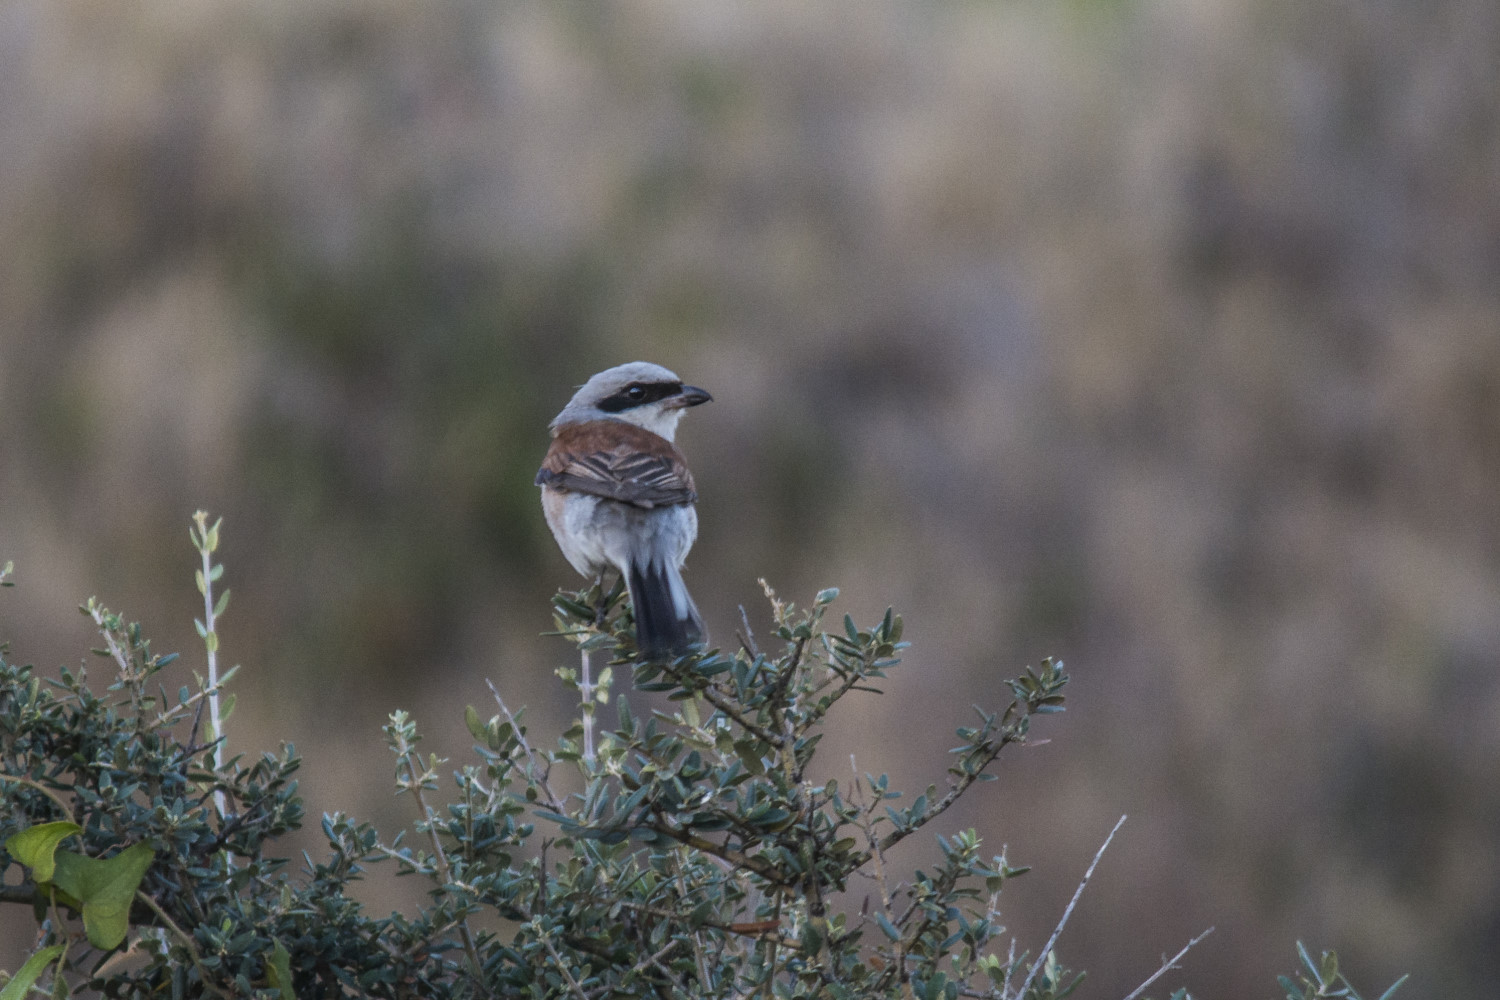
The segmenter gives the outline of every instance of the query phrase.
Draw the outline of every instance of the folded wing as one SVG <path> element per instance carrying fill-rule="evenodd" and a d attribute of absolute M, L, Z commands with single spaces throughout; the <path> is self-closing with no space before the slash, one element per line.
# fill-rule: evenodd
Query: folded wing
<path fill-rule="evenodd" d="M 603 420 L 568 425 L 559 429 L 536 477 L 536 485 L 599 496 L 647 509 L 660 506 L 695 503 L 697 498 L 694 482 L 682 455 L 673 443 L 649 431 L 623 421 Z"/>

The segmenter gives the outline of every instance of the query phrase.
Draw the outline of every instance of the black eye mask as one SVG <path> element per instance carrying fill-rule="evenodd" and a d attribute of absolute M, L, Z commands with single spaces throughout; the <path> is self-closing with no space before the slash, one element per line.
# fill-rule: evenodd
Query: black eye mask
<path fill-rule="evenodd" d="M 682 390 L 682 385 L 679 381 L 670 383 L 633 383 L 601 401 L 598 405 L 604 412 L 615 413 L 655 402 L 665 398 L 679 394 Z"/>

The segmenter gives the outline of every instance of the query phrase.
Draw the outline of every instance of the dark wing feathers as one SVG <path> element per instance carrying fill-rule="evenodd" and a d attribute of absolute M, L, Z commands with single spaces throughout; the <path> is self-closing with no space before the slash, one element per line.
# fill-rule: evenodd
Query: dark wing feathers
<path fill-rule="evenodd" d="M 559 428 L 536 479 L 537 484 L 561 490 L 590 494 L 645 508 L 697 502 L 694 481 L 677 447 L 661 437 L 627 422 L 608 420 L 573 424 Z"/>

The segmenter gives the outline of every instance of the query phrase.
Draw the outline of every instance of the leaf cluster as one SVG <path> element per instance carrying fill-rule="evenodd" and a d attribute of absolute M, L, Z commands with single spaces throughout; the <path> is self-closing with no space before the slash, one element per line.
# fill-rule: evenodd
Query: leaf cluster
<path fill-rule="evenodd" d="M 154 655 L 140 628 L 91 601 L 84 610 L 98 627 L 111 675 L 100 693 L 82 667 L 45 680 L 30 667 L 0 661 L 0 837 L 25 879 L 9 879 L 4 899 L 33 905 L 60 982 L 110 995 L 528 996 L 806 996 L 955 995 L 959 986 L 996 995 L 1021 959 L 999 960 L 986 947 L 1001 930 L 996 903 L 1003 882 L 1025 870 L 983 853 L 972 832 L 940 839 L 937 859 L 906 883 L 885 872 L 885 853 L 945 812 L 1008 744 L 1024 740 L 1032 715 L 1059 707 L 1065 676 L 1050 662 L 1016 682 L 1014 703 L 962 730 L 947 781 L 905 801 L 884 775 L 811 778 L 825 718 L 848 694 L 875 690 L 903 649 L 901 618 L 889 612 L 871 627 L 821 627 L 836 592 L 824 591 L 804 613 L 773 598 L 775 651 L 702 652 L 667 664 L 637 660 L 628 610 L 616 595 L 591 592 L 558 598 L 559 631 L 612 654 L 640 690 L 664 692 L 672 709 L 638 716 L 625 698 L 595 757 L 584 757 L 573 732 L 548 749 L 532 746 L 520 714 L 470 715 L 478 760 L 445 777 L 442 762 L 421 756 L 413 720 L 397 712 L 386 729 L 399 788 L 413 798 L 419 816 L 412 830 L 386 843 L 371 825 L 336 813 L 321 821 L 329 852 L 296 872 L 274 852 L 275 839 L 302 823 L 294 750 L 213 764 L 217 740 L 203 739 L 205 706 L 216 689 L 199 678 L 172 691 L 165 678 L 174 658 Z M 430 882 L 430 904 L 414 916 L 370 917 L 348 894 L 349 883 L 382 861 Z M 96 867 L 112 873 L 110 895 L 92 907 L 62 871 Z M 860 912 L 840 909 L 855 877 L 867 882 Z M 565 795 L 553 786 L 556 769 L 572 770 L 583 790 Z M 105 929 L 92 910 L 110 907 L 114 915 Z"/>
<path fill-rule="evenodd" d="M 32 906 L 40 929 L 36 950 L 0 996 L 17 1000 L 50 974 L 52 996 L 84 988 L 113 997 L 642 998 L 876 998 L 1061 1000 L 1082 983 L 1049 947 L 1034 956 L 1006 937 L 999 910 L 1004 885 L 1028 869 L 984 852 L 973 830 L 935 832 L 932 824 L 987 774 L 1005 747 L 1027 740 L 1034 717 L 1062 710 L 1066 674 L 1050 659 L 1009 682 L 1010 702 L 959 728 L 945 777 L 912 796 L 892 788 L 888 775 L 853 771 L 841 779 L 820 768 L 818 749 L 828 719 L 850 695 L 876 692 L 904 651 L 902 619 L 891 611 L 865 628 L 846 616 L 833 628 L 824 625 L 838 592 L 824 591 L 803 611 L 769 591 L 773 627 L 763 650 L 746 623 L 736 651 L 703 650 L 670 662 L 641 661 L 622 594 L 595 589 L 555 599 L 556 631 L 581 650 L 613 657 L 587 694 L 591 708 L 606 703 L 613 675 L 628 676 L 658 706 L 643 712 L 617 697 L 617 721 L 587 753 L 578 727 L 541 747 L 496 692 L 493 716 L 467 710 L 476 759 L 450 772 L 444 760 L 422 755 L 416 722 L 397 711 L 385 729 L 398 789 L 412 801 L 417 821 L 388 842 L 371 824 L 338 813 L 321 818 L 327 853 L 295 869 L 275 852 L 277 839 L 303 822 L 295 751 L 223 759 L 218 738 L 206 738 L 205 710 L 221 685 L 197 677 L 171 691 L 166 680 L 173 658 L 154 655 L 140 628 L 91 601 L 83 608 L 100 632 L 109 678 L 99 693 L 83 668 L 49 678 L 0 658 L 0 901 Z M 412 915 L 370 916 L 348 891 L 377 864 L 427 883 L 427 903 Z M 1304 997 L 1337 996 L 1323 960 Z"/>

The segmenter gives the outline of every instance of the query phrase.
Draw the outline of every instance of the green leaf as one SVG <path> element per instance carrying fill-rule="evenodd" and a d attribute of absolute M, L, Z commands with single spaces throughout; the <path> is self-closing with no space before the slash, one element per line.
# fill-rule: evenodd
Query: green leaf
<path fill-rule="evenodd" d="M 815 919 L 809 919 L 805 925 L 799 949 L 803 956 L 814 956 L 821 950 L 826 939 L 826 921 Z"/>
<path fill-rule="evenodd" d="M 464 716 L 466 726 L 473 738 L 483 744 L 489 745 L 489 734 L 487 725 L 480 717 L 476 709 L 471 705 L 466 705 Z"/>
<path fill-rule="evenodd" d="M 35 825 L 12 836 L 6 840 L 5 847 L 12 857 L 33 871 L 33 879 L 38 883 L 52 882 L 54 878 L 54 854 L 60 842 L 68 837 L 82 832 L 82 827 L 66 820 Z"/>
<path fill-rule="evenodd" d="M 1307 970 L 1309 974 L 1316 978 L 1320 974 L 1317 966 L 1306 949 L 1302 941 L 1296 941 L 1296 948 L 1300 958 Z"/>
<path fill-rule="evenodd" d="M 290 955 L 279 939 L 275 939 L 270 957 L 266 961 L 266 972 L 270 985 L 279 991 L 282 1000 L 295 1000 L 296 996 L 292 987 L 292 976 L 290 966 Z"/>
<path fill-rule="evenodd" d="M 81 902 L 85 930 L 91 944 L 102 950 L 112 950 L 123 941 L 128 931 L 130 907 L 140 883 L 154 858 L 154 852 L 148 844 L 139 843 L 106 860 L 96 859 L 65 851 L 56 855 L 55 885 Z"/>
<path fill-rule="evenodd" d="M 64 945 L 54 945 L 32 954 L 16 974 L 4 988 L 0 990 L 0 1000 L 22 1000 L 44 971 L 46 966 L 59 956 L 64 950 Z"/>
<path fill-rule="evenodd" d="M 216 618 L 222 615 L 230 599 L 231 590 L 226 588 L 222 593 L 215 605 L 214 610 L 214 615 Z"/>

